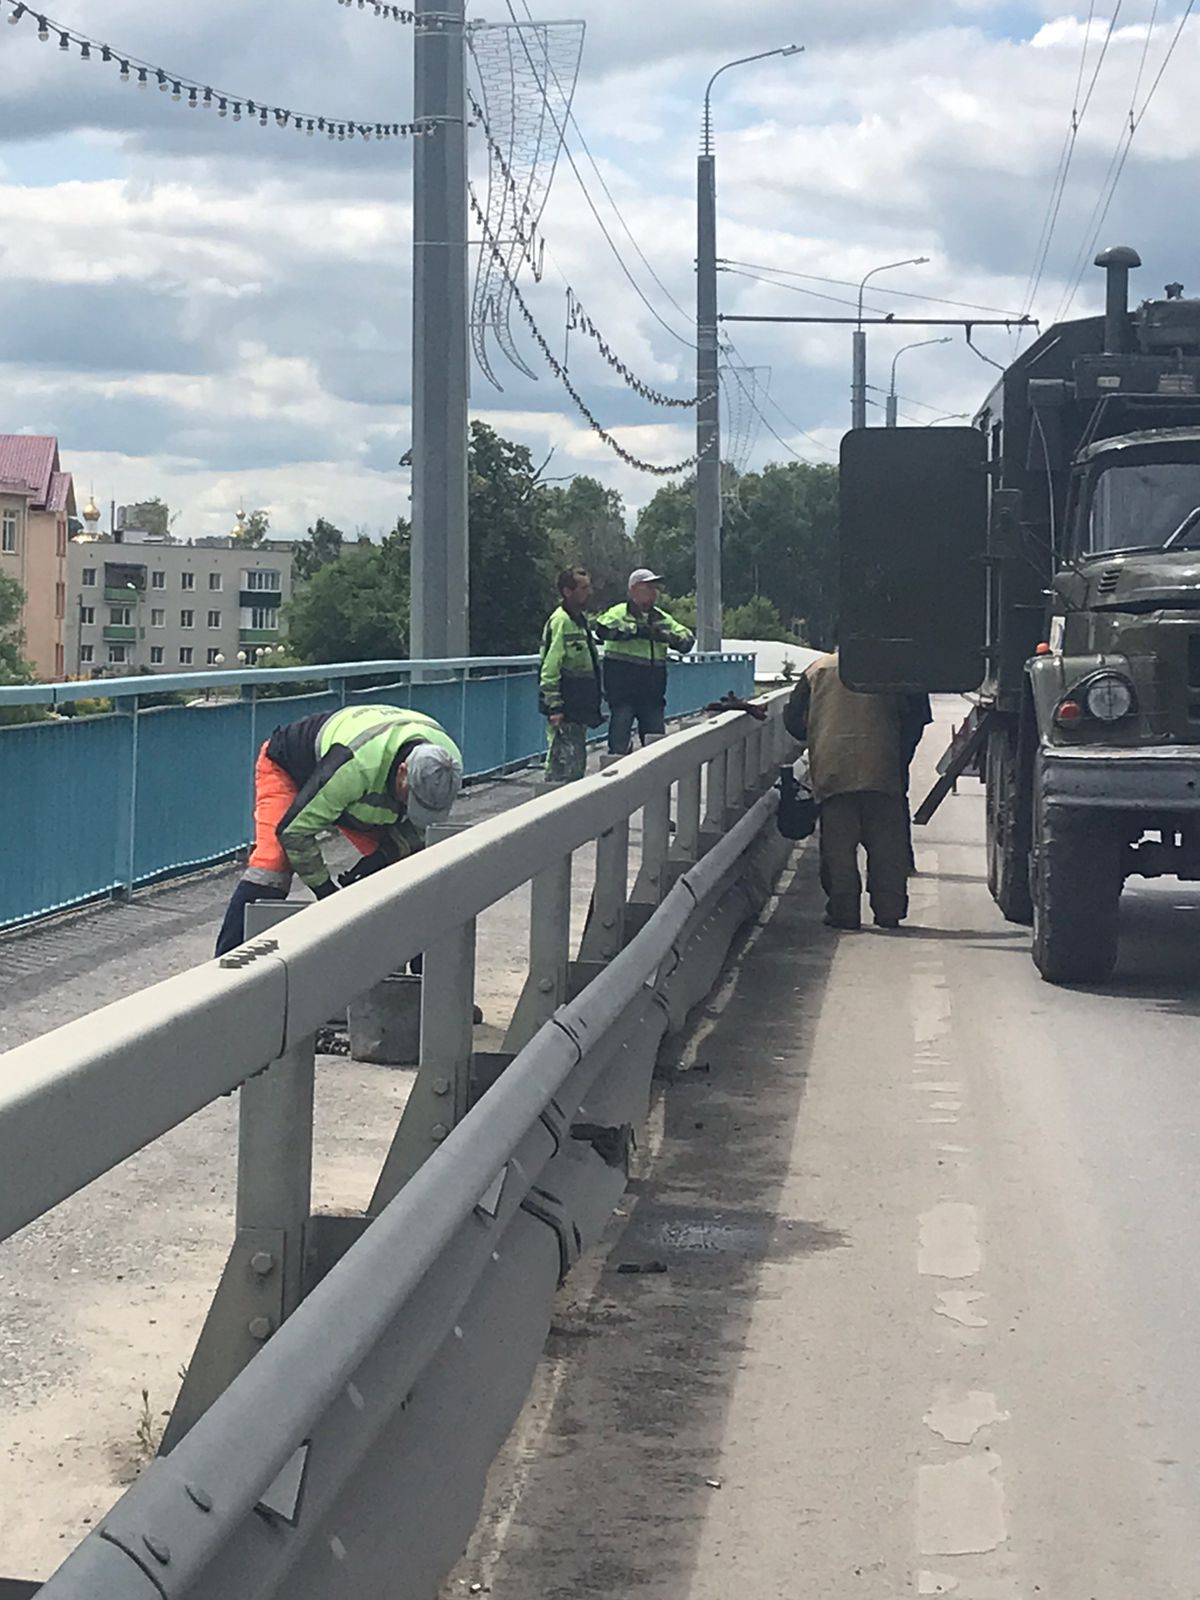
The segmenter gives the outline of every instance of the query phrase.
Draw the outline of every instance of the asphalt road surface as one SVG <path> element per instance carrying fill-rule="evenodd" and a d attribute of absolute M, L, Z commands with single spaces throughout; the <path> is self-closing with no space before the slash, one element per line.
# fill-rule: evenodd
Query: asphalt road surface
<path fill-rule="evenodd" d="M 951 1594 L 969 1600 L 1196 1600 L 1200 1583 L 1200 894 L 1176 884 L 1133 886 L 1126 896 L 1120 970 L 1105 991 L 1062 991 L 1043 984 L 1029 959 L 1027 932 L 1004 924 L 985 890 L 980 787 L 967 781 L 919 837 L 912 914 L 906 931 L 834 935 L 822 927 L 813 853 L 806 849 L 697 1049 L 695 1064 L 665 1095 L 660 1146 L 617 1220 L 608 1254 L 563 1305 L 531 1405 L 495 1473 L 489 1516 L 448 1594 L 484 1585 L 494 1600 L 576 1600 L 593 1595 L 679 1600 L 894 1600 L 897 1596 Z"/>

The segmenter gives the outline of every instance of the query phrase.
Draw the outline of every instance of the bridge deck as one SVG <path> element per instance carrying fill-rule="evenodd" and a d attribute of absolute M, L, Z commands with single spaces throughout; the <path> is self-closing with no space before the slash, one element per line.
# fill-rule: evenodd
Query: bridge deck
<path fill-rule="evenodd" d="M 612 1233 L 609 1250 L 565 1301 L 533 1401 L 495 1474 L 493 1507 L 447 1595 L 484 1583 L 495 1600 L 598 1595 L 678 1600 L 815 1596 L 835 1600 L 952 1593 L 967 1600 L 1193 1595 L 1200 1592 L 1200 1369 L 1195 1362 L 1200 1106 L 1195 1017 L 1200 1005 L 1199 898 L 1177 886 L 1130 888 L 1122 966 L 1110 993 L 1058 992 L 1041 983 L 1027 955 L 1027 933 L 1000 920 L 983 883 L 981 791 L 969 781 L 919 837 L 911 923 L 905 934 L 833 935 L 821 927 L 813 851 L 806 850 L 730 988 L 689 1073 L 665 1095 L 660 1142 Z M 623 1273 L 626 1264 L 661 1264 L 665 1272 Z"/>

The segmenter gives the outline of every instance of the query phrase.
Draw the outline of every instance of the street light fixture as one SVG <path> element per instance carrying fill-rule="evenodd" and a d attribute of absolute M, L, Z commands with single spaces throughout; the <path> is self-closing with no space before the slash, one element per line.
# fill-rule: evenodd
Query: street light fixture
<path fill-rule="evenodd" d="M 701 146 L 697 170 L 697 397 L 695 543 L 698 644 L 702 651 L 720 650 L 722 630 L 721 513 L 718 317 L 717 286 L 715 157 L 711 104 L 712 92 L 718 78 L 731 69 L 762 60 L 789 57 L 802 53 L 804 47 L 793 44 L 729 61 L 712 74 L 705 91 Z"/>
<path fill-rule="evenodd" d="M 863 278 L 859 286 L 856 327 L 853 336 L 852 401 L 852 428 L 857 429 L 866 427 L 866 335 L 862 326 L 863 310 L 863 296 L 867 282 L 877 274 L 902 267 L 928 264 L 929 257 L 917 257 L 880 265 L 871 269 Z"/>
<path fill-rule="evenodd" d="M 886 426 L 894 429 L 897 425 L 896 367 L 900 356 L 910 350 L 935 345 L 942 345 L 953 342 L 949 335 L 937 338 L 913 342 L 902 347 L 896 352 L 892 360 L 890 386 L 887 397 L 886 414 Z"/>

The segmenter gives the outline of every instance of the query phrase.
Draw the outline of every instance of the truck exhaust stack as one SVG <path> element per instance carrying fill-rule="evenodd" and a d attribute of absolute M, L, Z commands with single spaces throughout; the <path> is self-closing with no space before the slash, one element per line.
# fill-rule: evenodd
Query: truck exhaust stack
<path fill-rule="evenodd" d="M 1095 265 L 1105 270 L 1107 278 L 1104 343 L 1104 354 L 1127 354 L 1133 347 L 1128 319 L 1128 291 L 1130 270 L 1143 265 L 1138 252 L 1130 247 L 1116 246 L 1101 252 L 1095 259 Z"/>

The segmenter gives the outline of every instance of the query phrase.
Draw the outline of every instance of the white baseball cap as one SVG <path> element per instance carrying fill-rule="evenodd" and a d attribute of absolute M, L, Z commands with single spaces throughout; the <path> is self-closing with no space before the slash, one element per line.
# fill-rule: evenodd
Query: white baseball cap
<path fill-rule="evenodd" d="M 628 586 L 630 592 L 636 586 L 643 583 L 659 583 L 663 581 L 662 576 L 647 568 L 634 569 L 630 576 Z"/>
<path fill-rule="evenodd" d="M 422 833 L 430 826 L 445 820 L 461 789 L 462 769 L 458 760 L 444 747 L 431 743 L 421 743 L 407 757 L 408 793 L 406 804 L 407 818 Z"/>

